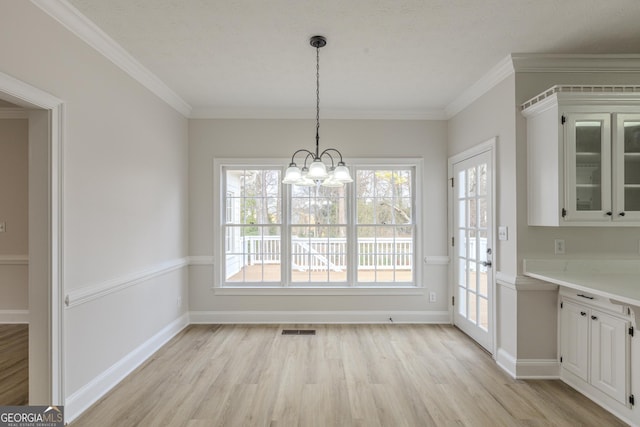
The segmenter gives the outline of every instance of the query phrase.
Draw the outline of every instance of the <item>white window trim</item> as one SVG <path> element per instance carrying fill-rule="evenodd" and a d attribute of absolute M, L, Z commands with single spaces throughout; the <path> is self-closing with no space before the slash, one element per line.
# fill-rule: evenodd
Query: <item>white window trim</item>
<path fill-rule="evenodd" d="M 423 159 L 414 157 L 400 157 L 396 158 L 348 158 L 348 167 L 377 168 L 413 167 L 415 175 L 414 180 L 414 225 L 416 230 L 415 237 L 414 271 L 415 285 L 395 285 L 391 282 L 387 283 L 380 282 L 365 285 L 353 283 L 342 285 L 324 285 L 320 287 L 313 284 L 305 284 L 277 283 L 273 285 L 260 284 L 253 287 L 245 283 L 236 286 L 224 285 L 223 268 L 225 249 L 225 242 L 221 220 L 224 216 L 224 204 L 221 197 L 224 193 L 222 173 L 224 167 L 266 167 L 281 168 L 283 172 L 290 159 L 284 158 L 213 158 L 213 165 L 213 244 L 215 265 L 221 266 L 214 271 L 212 291 L 218 295 L 388 295 L 425 295 L 426 290 L 423 278 L 423 247 L 424 243 L 423 204 L 424 199 L 423 170 Z M 285 189 L 286 195 L 283 201 L 283 217 L 289 214 L 289 191 Z M 289 227 L 282 224 L 282 245 L 288 245 Z M 349 207 L 352 220 L 348 227 L 355 232 L 355 212 L 352 206 Z M 350 194 L 347 199 L 351 205 L 353 198 Z"/>

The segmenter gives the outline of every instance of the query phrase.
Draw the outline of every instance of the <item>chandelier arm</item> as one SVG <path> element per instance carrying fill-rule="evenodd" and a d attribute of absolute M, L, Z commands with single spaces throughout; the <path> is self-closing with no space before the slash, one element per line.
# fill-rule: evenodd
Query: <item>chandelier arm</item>
<path fill-rule="evenodd" d="M 310 157 L 315 160 L 317 157 L 317 155 L 313 153 L 308 150 L 303 150 L 306 151 L 308 153 L 305 158 L 304 163 L 304 167 L 308 166 L 307 165 L 307 161 L 309 158 Z"/>
<path fill-rule="evenodd" d="M 296 155 L 302 152 L 306 152 L 307 154 L 307 155 L 305 159 L 305 165 L 306 163 L 306 158 L 308 158 L 309 155 L 314 156 L 314 154 L 310 151 L 306 149 L 300 149 L 296 151 L 295 151 L 292 156 L 291 159 L 291 163 L 292 165 L 295 164 L 294 159 Z"/>
<path fill-rule="evenodd" d="M 337 149 L 333 148 L 327 148 L 322 152 L 321 157 L 326 153 L 328 155 L 332 158 L 332 167 L 333 165 L 333 157 L 328 154 L 329 151 L 335 152 L 340 158 L 340 160 L 339 164 L 344 164 L 343 160 L 342 155 Z"/>
<path fill-rule="evenodd" d="M 334 158 L 334 157 L 328 152 L 332 150 L 337 152 L 337 150 L 333 149 L 326 149 L 320 154 L 320 158 L 324 157 L 325 155 L 329 157 L 331 160 L 331 167 L 333 168 L 335 167 Z M 339 152 L 338 153 L 339 155 Z"/>

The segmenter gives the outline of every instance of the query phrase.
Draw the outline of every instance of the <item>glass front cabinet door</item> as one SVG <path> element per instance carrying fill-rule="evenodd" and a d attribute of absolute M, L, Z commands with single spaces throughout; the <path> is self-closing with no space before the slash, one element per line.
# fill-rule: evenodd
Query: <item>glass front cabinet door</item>
<path fill-rule="evenodd" d="M 611 172 L 611 114 L 601 113 L 568 113 L 564 117 L 566 152 L 565 185 L 566 207 L 562 214 L 567 221 L 611 221 L 612 215 Z"/>
<path fill-rule="evenodd" d="M 613 184 L 613 208 L 612 217 L 613 221 L 632 222 L 640 221 L 640 114 L 626 114 L 620 113 L 615 115 L 614 141 Z"/>

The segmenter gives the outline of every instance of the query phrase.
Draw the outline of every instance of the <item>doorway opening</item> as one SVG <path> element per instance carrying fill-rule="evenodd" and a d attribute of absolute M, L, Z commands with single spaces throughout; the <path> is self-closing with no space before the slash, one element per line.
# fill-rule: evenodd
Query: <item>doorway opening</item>
<path fill-rule="evenodd" d="M 33 405 L 64 405 L 63 368 L 63 308 L 62 275 L 63 271 L 62 256 L 62 158 L 63 102 L 52 95 L 1 72 L 0 74 L 0 99 L 23 108 L 28 118 L 28 292 L 28 404 Z"/>

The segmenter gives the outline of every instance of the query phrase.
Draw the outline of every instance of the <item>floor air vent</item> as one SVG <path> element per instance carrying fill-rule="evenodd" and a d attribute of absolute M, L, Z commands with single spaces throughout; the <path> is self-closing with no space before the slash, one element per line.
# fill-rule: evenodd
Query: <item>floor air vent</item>
<path fill-rule="evenodd" d="M 310 329 L 306 330 L 290 329 L 285 329 L 282 331 L 282 335 L 316 335 L 316 330 L 312 330 Z"/>

